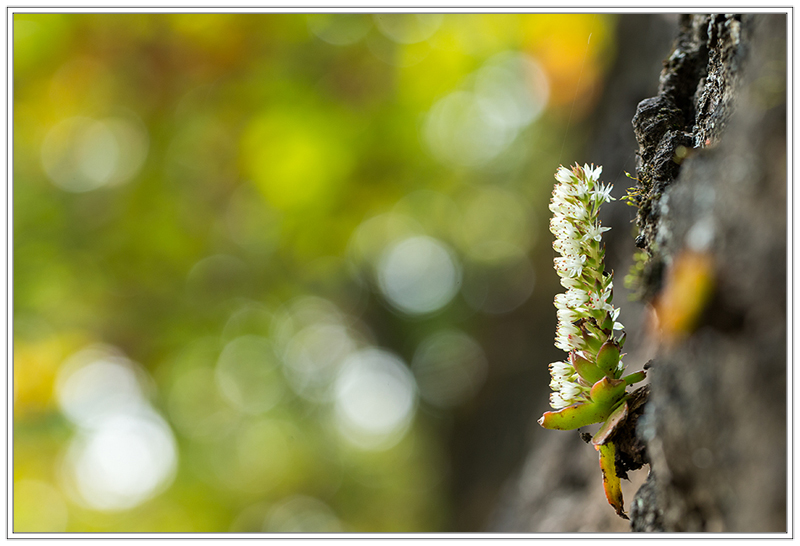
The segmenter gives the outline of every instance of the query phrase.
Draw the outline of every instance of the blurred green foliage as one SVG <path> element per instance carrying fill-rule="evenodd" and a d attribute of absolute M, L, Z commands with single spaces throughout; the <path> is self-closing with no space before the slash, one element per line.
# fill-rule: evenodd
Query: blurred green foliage
<path fill-rule="evenodd" d="M 525 304 L 535 285 L 534 271 L 552 259 L 546 228 L 553 171 L 582 145 L 578 130 L 564 143 L 566 121 L 576 125 L 591 110 L 613 55 L 613 17 L 597 15 L 225 14 L 16 14 L 13 27 L 14 521 L 14 531 L 224 532 L 229 531 L 453 531 L 448 447 L 444 437 L 452 411 L 469 401 L 494 372 L 478 342 L 478 315 L 489 321 Z"/>

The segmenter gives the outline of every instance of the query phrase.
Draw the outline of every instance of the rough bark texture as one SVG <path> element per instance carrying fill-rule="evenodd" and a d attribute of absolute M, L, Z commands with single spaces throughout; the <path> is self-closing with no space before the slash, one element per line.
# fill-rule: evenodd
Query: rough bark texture
<path fill-rule="evenodd" d="M 633 202 L 638 206 L 636 244 L 648 256 L 638 275 L 640 298 L 659 312 L 648 332 L 659 345 L 649 371 L 650 396 L 628 424 L 617 469 L 625 471 L 649 464 L 649 472 L 633 473 L 635 497 L 625 490 L 631 525 L 616 517 L 603 499 L 596 454 L 574 434 L 549 431 L 534 436 L 535 443 L 518 480 L 510 484 L 494 518 L 494 531 L 652 531 L 785 532 L 787 491 L 786 276 L 787 181 L 786 152 L 786 15 L 694 15 L 681 17 L 672 52 L 667 51 L 656 97 L 642 101 L 634 112 L 633 129 L 639 146 Z M 669 318 L 672 311 L 686 320 Z"/>
<path fill-rule="evenodd" d="M 696 325 L 685 337 L 662 349 L 650 372 L 652 395 L 638 428 L 651 462 L 652 483 L 633 501 L 632 526 L 637 531 L 720 531 L 751 532 L 786 531 L 786 210 L 786 17 L 777 15 L 745 16 L 693 16 L 682 19 L 681 38 L 662 74 L 658 100 L 676 104 L 689 124 L 668 131 L 659 139 L 658 150 L 650 160 L 639 108 L 634 122 L 643 162 L 638 176 L 648 194 L 637 220 L 644 236 L 643 245 L 668 276 L 684 256 L 699 254 L 710 258 L 713 292 Z M 680 164 L 676 179 L 668 177 L 677 167 L 661 167 L 670 151 L 688 142 L 695 151 Z M 659 278 L 652 277 L 644 293 L 664 294 Z"/>

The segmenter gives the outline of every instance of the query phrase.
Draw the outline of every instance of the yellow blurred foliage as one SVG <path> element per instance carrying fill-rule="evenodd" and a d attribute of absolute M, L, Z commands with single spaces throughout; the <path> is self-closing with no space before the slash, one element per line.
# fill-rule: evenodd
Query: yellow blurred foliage
<path fill-rule="evenodd" d="M 321 113 L 302 111 L 291 111 L 275 108 L 255 118 L 246 129 L 242 138 L 242 156 L 245 170 L 270 205 L 281 211 L 304 209 L 310 207 L 325 207 L 336 194 L 352 167 L 352 158 L 343 129 L 346 125 Z"/>
<path fill-rule="evenodd" d="M 54 384 L 58 369 L 64 359 L 86 342 L 85 336 L 79 333 L 61 333 L 35 341 L 16 340 L 14 344 L 14 374 L 13 379 L 15 420 L 21 420 L 25 418 L 50 411 L 54 408 Z"/>
<path fill-rule="evenodd" d="M 609 50 L 612 41 L 613 21 L 609 15 L 588 14 L 584 15 L 570 14 L 548 14 L 524 18 L 525 48 L 540 61 L 550 81 L 551 88 L 550 103 L 554 106 L 569 106 L 575 101 L 575 110 L 580 113 L 593 103 L 592 99 L 599 90 L 600 81 L 612 57 Z"/>
<path fill-rule="evenodd" d="M 593 15 L 493 14 L 189 14 L 117 13 L 14 14 L 14 430 L 15 530 L 98 532 L 326 530 L 416 532 L 456 530 L 451 485 L 464 477 L 450 477 L 449 410 L 426 411 L 410 380 L 387 405 L 411 424 L 394 430 L 395 446 L 357 444 L 336 425 L 354 391 L 368 401 L 377 377 L 356 390 L 344 389 L 345 348 L 384 347 L 409 359 L 416 345 L 436 331 L 456 327 L 491 344 L 491 316 L 472 321 L 474 302 L 456 296 L 459 281 L 444 286 L 453 302 L 429 315 L 403 316 L 392 311 L 374 278 L 385 253 L 405 238 L 422 237 L 454 252 L 447 264 L 464 273 L 465 282 L 516 286 L 514 263 L 551 262 L 550 251 L 534 252 L 540 207 L 552 186 L 549 151 L 562 143 L 561 114 L 546 117 L 548 88 L 555 106 L 586 107 L 610 62 L 613 18 Z M 175 439 L 175 450 L 154 448 L 152 463 L 106 439 L 129 441 L 131 435 L 104 436 L 59 412 L 56 389 L 61 363 L 83 347 L 99 341 L 128 358 L 101 368 L 127 378 L 129 368 L 140 371 L 127 392 L 165 439 Z M 244 335 L 264 336 L 275 355 L 268 375 L 239 358 L 221 359 L 226 345 Z M 94 486 L 129 497 L 143 491 L 144 475 L 154 482 L 138 505 L 115 511 L 90 502 Z M 176 454 L 175 479 L 159 471 L 166 453 Z M 86 391 L 119 400 L 108 382 Z M 265 406 L 259 388 L 282 394 Z M 311 401 L 305 381 L 326 395 Z M 108 462 L 108 479 L 92 475 Z M 151 449 L 145 434 L 133 446 Z M 425 293 L 426 282 L 409 290 Z M 239 314 L 256 305 L 259 313 Z"/>
<path fill-rule="evenodd" d="M 170 21 L 173 28 L 183 40 L 192 46 L 204 52 L 216 64 L 223 65 L 230 65 L 246 56 L 246 37 L 243 32 L 238 32 L 238 28 L 243 21 L 242 17 L 232 13 L 225 14 L 218 13 L 214 14 L 176 14 L 172 16 Z"/>
<path fill-rule="evenodd" d="M 67 61 L 56 71 L 51 80 L 49 88 L 49 97 L 51 106 L 62 118 L 69 114 L 74 114 L 86 111 L 101 111 L 107 105 L 113 103 L 114 97 L 118 92 L 116 88 L 117 81 L 111 69 L 100 59 L 93 56 L 80 56 Z"/>
<path fill-rule="evenodd" d="M 14 14 L 13 40 L 14 50 L 14 70 L 23 70 L 36 64 L 50 57 L 54 48 L 69 34 L 69 24 L 65 15 L 61 14 Z"/>

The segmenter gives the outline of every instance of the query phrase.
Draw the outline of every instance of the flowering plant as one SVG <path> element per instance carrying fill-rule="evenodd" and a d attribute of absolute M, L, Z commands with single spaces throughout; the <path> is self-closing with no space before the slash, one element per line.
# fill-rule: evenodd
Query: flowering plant
<path fill-rule="evenodd" d="M 605 271 L 604 258 L 605 250 L 601 243 L 602 233 L 611 228 L 601 227 L 598 214 L 601 204 L 614 200 L 610 195 L 612 187 L 599 182 L 602 166 L 576 165 L 570 170 L 562 166 L 558 169 L 550 209 L 553 214 L 549 228 L 556 238 L 552 246 L 561 256 L 554 259 L 555 268 L 566 291 L 554 297 L 558 320 L 555 345 L 569 354 L 567 360 L 550 364 L 552 394 L 549 401 L 555 411 L 546 412 L 538 422 L 548 429 L 569 430 L 596 423 L 605 422 L 593 439 L 593 444 L 600 453 L 607 498 L 620 516 L 625 517 L 622 507 L 622 497 L 615 469 L 615 452 L 613 443 L 609 441 L 613 428 L 627 416 L 627 386 L 644 379 L 646 373 L 640 372 L 622 377 L 625 368 L 621 359 L 625 336 L 622 324 L 617 321 L 619 310 L 612 305 L 613 289 L 613 274 Z"/>

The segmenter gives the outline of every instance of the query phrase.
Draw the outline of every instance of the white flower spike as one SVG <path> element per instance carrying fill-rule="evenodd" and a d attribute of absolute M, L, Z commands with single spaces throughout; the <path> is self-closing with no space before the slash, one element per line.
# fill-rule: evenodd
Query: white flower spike
<path fill-rule="evenodd" d="M 614 333 L 624 328 L 617 320 L 620 310 L 612 305 L 613 289 L 612 274 L 605 272 L 602 233 L 609 229 L 601 226 L 598 216 L 600 205 L 613 200 L 610 185 L 603 185 L 599 179 L 603 167 L 574 165 L 571 170 L 561 167 L 556 172 L 556 183 L 549 208 L 554 214 L 549 228 L 555 237 L 553 247 L 560 256 L 554 259 L 554 265 L 566 292 L 555 296 L 554 303 L 558 320 L 555 342 L 556 347 L 568 353 L 567 361 L 550 363 L 551 383 L 550 405 L 557 411 L 547 411 L 538 422 L 546 429 L 571 430 L 596 423 L 606 422 L 591 440 L 599 452 L 606 498 L 619 516 L 627 519 L 624 510 L 619 477 L 616 473 L 614 444 L 611 440 L 615 428 L 623 422 L 628 410 L 627 387 L 646 378 L 644 370 L 622 378 L 624 366 L 621 360 L 625 333 L 616 338 Z"/>
<path fill-rule="evenodd" d="M 576 164 L 571 170 L 561 166 L 555 174 L 556 183 L 549 208 L 554 213 L 549 227 L 555 238 L 553 247 L 561 256 L 554 258 L 554 266 L 567 292 L 556 296 L 554 303 L 559 321 L 555 345 L 566 352 L 585 351 L 594 360 L 601 346 L 613 338 L 614 332 L 624 327 L 616 320 L 620 311 L 612 306 L 612 276 L 604 272 L 604 250 L 601 243 L 602 234 L 611 228 L 601 226 L 598 215 L 601 204 L 614 200 L 610 195 L 612 186 L 599 182 L 602 166 L 586 165 L 582 167 Z M 551 407 L 560 409 L 575 403 L 589 401 L 592 384 L 578 374 L 567 363 L 555 363 L 550 366 L 554 393 L 551 397 Z M 566 367 L 573 372 L 567 375 L 564 371 Z"/>

